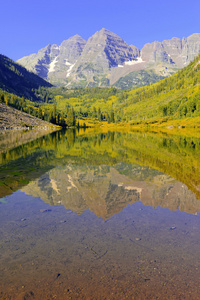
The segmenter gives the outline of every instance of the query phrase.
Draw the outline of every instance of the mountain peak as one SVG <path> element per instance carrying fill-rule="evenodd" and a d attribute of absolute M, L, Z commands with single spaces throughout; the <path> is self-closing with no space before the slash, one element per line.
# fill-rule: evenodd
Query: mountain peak
<path fill-rule="evenodd" d="M 113 33 L 111 31 L 105 28 L 103 28 L 98 32 L 109 33 L 107 32 L 111 33 L 109 32 Z"/>
<path fill-rule="evenodd" d="M 117 37 L 121 39 L 118 35 L 109 30 L 105 28 L 100 29 L 102 30 L 96 32 L 94 35 L 101 35 L 99 36 L 103 35 L 104 37 L 104 35 L 108 36 L 108 35 Z"/>
<path fill-rule="evenodd" d="M 78 34 L 75 35 L 70 37 L 68 40 L 77 40 L 86 41 Z"/>

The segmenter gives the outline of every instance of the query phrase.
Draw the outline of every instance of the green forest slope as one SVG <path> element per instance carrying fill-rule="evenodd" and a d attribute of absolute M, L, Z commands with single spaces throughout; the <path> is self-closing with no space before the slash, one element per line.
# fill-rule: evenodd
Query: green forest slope
<path fill-rule="evenodd" d="M 2 55 L 0 55 L 0 88 L 8 92 L 22 97 L 23 96 L 29 99 L 32 99 L 37 100 L 34 93 L 33 93 L 32 89 L 37 89 L 41 86 L 47 87 L 51 87 L 52 85 L 41 78 L 35 74 L 26 70 L 25 68 L 18 64 L 13 61 L 7 57 Z"/>
<path fill-rule="evenodd" d="M 167 117 L 180 118 L 195 117 L 200 116 L 200 91 L 199 87 L 200 79 L 200 54 L 198 57 L 185 68 L 173 75 L 157 83 L 141 88 L 135 90 L 129 91 L 124 103 L 116 103 L 115 111 L 126 116 L 128 120 L 139 121 Z"/>

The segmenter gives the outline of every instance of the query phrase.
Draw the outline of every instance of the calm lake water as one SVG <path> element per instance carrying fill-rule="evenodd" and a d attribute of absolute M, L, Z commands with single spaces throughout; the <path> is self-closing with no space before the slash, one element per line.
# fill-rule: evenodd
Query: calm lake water
<path fill-rule="evenodd" d="M 200 299 L 200 145 L 200 138 L 190 136 L 132 132 L 114 132 L 100 133 L 92 131 L 79 131 L 67 130 L 46 135 L 36 132 L 24 132 L 0 134 L 0 299 L 162 299 Z"/>

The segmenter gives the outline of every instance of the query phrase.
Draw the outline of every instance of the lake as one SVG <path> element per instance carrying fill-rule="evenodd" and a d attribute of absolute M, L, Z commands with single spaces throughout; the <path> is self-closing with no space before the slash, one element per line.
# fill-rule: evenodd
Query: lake
<path fill-rule="evenodd" d="M 0 299 L 163 299 L 199 299 L 200 291 L 200 134 L 161 132 L 138 132 L 134 131 L 102 132 L 89 129 L 60 131 L 51 133 L 32 131 L 0 133 Z"/>

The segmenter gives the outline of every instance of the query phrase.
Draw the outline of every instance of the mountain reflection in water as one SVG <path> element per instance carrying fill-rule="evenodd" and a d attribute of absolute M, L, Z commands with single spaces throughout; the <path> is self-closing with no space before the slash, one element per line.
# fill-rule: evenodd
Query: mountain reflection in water
<path fill-rule="evenodd" d="M 200 225 L 200 164 L 199 156 L 200 142 L 199 137 L 133 132 L 118 132 L 96 133 L 92 131 L 79 131 L 69 130 L 55 132 L 49 135 L 34 134 L 37 139 L 33 140 L 28 132 L 24 132 L 21 140 L 19 132 L 16 138 L 12 132 L 12 143 L 8 142 L 10 138 L 1 136 L 0 161 L 0 298 L 12 300 L 37 299 L 109 299 L 113 300 L 134 299 L 198 299 L 200 293 L 199 278 L 200 274 L 199 243 Z"/>
<path fill-rule="evenodd" d="M 169 176 L 154 170 L 136 165 L 132 165 L 124 163 L 119 163 L 114 166 L 100 165 L 102 166 L 91 166 L 72 164 L 72 163 L 64 167 L 59 167 L 55 168 L 43 175 L 37 180 L 30 183 L 25 187 L 21 189 L 21 191 L 39 198 L 51 205 L 57 205 L 62 204 L 68 209 L 79 214 L 83 213 L 85 210 L 90 209 L 96 216 L 101 217 L 105 220 L 110 218 L 114 214 L 118 213 L 129 204 L 133 204 L 137 201 L 141 200 L 144 205 L 149 205 L 155 208 L 158 206 L 172 210 L 180 210 L 194 214 L 200 211 L 200 201 L 196 199 L 195 195 L 183 184 Z M 142 181 L 137 177 L 143 177 Z M 129 175 L 123 175 L 128 173 Z"/>
<path fill-rule="evenodd" d="M 146 133 L 132 132 L 117 132 L 99 133 L 69 130 L 55 132 L 19 146 L 19 136 L 17 139 L 18 147 L 12 149 L 0 154 L 1 167 L 0 172 L 0 196 L 3 197 L 18 189 L 38 197 L 52 205 L 62 204 L 67 208 L 80 214 L 88 208 L 98 216 L 106 219 L 122 210 L 127 205 L 140 200 L 146 205 L 166 207 L 172 210 L 180 210 L 194 214 L 200 211 L 200 186 L 200 162 L 199 158 L 200 150 L 200 139 L 192 137 L 159 135 Z"/>

